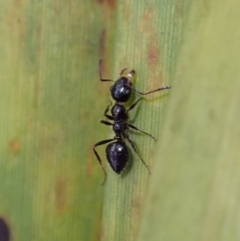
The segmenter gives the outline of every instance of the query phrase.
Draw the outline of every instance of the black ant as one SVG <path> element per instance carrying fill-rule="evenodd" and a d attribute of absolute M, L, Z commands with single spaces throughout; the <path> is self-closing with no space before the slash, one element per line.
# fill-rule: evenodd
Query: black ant
<path fill-rule="evenodd" d="M 136 148 L 134 144 L 127 133 L 127 130 L 130 128 L 143 133 L 149 136 L 156 141 L 156 139 L 150 134 L 143 131 L 139 129 L 133 125 L 127 122 L 128 118 L 128 114 L 143 98 L 139 98 L 136 102 L 134 102 L 127 110 L 123 104 L 123 103 L 128 101 L 131 96 L 132 90 L 141 95 L 146 95 L 155 92 L 168 89 L 170 88 L 170 86 L 166 86 L 144 93 L 137 90 L 132 86 L 132 80 L 135 74 L 135 70 L 131 70 L 126 76 L 123 75 L 126 69 L 123 69 L 120 73 L 120 77 L 115 81 L 108 79 L 103 79 L 101 75 L 101 59 L 99 62 L 99 75 L 100 81 L 111 81 L 115 83 L 110 87 L 110 91 L 113 99 L 116 101 L 111 110 L 111 115 L 108 114 L 111 104 L 107 106 L 104 112 L 104 116 L 110 120 L 114 122 L 112 123 L 105 120 L 101 120 L 100 123 L 113 126 L 113 130 L 115 133 L 115 137 L 111 139 L 107 139 L 96 143 L 93 147 L 93 151 L 103 170 L 104 174 L 104 180 L 102 184 L 104 184 L 106 177 L 106 172 L 102 164 L 102 161 L 95 148 L 98 146 L 103 145 L 109 143 L 106 148 L 106 156 L 109 163 L 114 172 L 120 174 L 126 166 L 129 160 L 129 153 L 126 145 L 124 141 L 126 138 L 129 143 L 142 162 L 150 173 L 149 167 L 147 165 L 141 157 Z"/>

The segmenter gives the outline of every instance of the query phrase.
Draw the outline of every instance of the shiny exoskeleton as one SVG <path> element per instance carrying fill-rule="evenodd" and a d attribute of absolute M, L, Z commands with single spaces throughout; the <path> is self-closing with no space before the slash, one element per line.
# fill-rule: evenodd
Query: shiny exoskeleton
<path fill-rule="evenodd" d="M 106 148 L 106 154 L 107 160 L 114 172 L 120 174 L 129 162 L 129 154 L 128 149 L 124 141 L 127 140 L 135 152 L 148 170 L 150 173 L 150 171 L 147 165 L 143 160 L 137 150 L 136 147 L 130 138 L 127 132 L 129 128 L 138 131 L 147 135 L 156 140 L 152 135 L 141 130 L 136 127 L 128 122 L 128 113 L 139 103 L 142 98 L 140 98 L 135 102 L 128 108 L 126 109 L 123 103 L 127 102 L 130 99 L 132 91 L 134 91 L 140 95 L 146 95 L 155 92 L 168 89 L 170 88 L 170 86 L 166 86 L 147 92 L 141 92 L 135 89 L 132 85 L 132 80 L 135 74 L 135 70 L 131 70 L 125 77 L 123 74 L 126 69 L 123 69 L 120 73 L 120 77 L 115 81 L 108 79 L 103 79 L 101 76 L 100 65 L 101 67 L 101 59 L 99 62 L 99 76 L 101 81 L 112 81 L 115 83 L 110 87 L 111 97 L 116 101 L 111 110 L 111 114 L 112 115 L 108 114 L 111 104 L 107 106 L 104 112 L 104 116 L 111 122 L 104 120 L 99 121 L 106 125 L 111 125 L 115 134 L 114 138 L 101 141 L 97 143 L 93 146 L 93 150 L 95 155 L 101 166 L 105 174 L 103 184 L 106 178 L 106 173 L 103 167 L 101 159 L 95 148 L 100 145 L 103 145 L 109 143 Z"/>

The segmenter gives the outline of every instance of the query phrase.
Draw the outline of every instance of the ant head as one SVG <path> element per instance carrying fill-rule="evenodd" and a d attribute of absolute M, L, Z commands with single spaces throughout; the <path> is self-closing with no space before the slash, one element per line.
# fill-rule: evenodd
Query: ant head
<path fill-rule="evenodd" d="M 120 102 L 127 102 L 130 98 L 132 90 L 132 82 L 133 78 L 135 75 L 136 74 L 134 70 L 132 70 L 125 76 L 123 75 L 126 69 L 123 69 L 120 73 L 120 77 L 116 80 L 114 84 L 110 89 L 112 97 L 115 101 Z"/>
<path fill-rule="evenodd" d="M 121 77 L 115 81 L 114 85 L 111 86 L 110 89 L 112 97 L 115 101 L 120 102 L 127 102 L 131 96 L 132 88 L 131 89 L 132 84 L 127 77 Z"/>

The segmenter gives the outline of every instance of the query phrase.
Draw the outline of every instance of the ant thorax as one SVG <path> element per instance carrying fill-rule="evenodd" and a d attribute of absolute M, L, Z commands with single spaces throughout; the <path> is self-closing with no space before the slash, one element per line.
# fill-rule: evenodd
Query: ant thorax
<path fill-rule="evenodd" d="M 120 103 L 116 103 L 113 107 L 112 106 L 111 113 L 113 117 L 114 121 L 122 120 L 126 121 L 128 119 L 128 115 L 126 109 L 124 105 Z"/>

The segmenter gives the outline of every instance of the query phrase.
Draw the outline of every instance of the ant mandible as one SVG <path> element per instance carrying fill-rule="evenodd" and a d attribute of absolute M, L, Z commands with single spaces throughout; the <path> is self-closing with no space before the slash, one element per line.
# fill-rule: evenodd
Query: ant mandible
<path fill-rule="evenodd" d="M 150 134 L 139 129 L 133 125 L 127 122 L 128 118 L 128 114 L 143 98 L 139 98 L 136 102 L 134 102 L 127 110 L 123 104 L 129 100 L 131 96 L 132 90 L 141 95 L 145 95 L 153 93 L 158 91 L 165 90 L 170 88 L 170 86 L 165 86 L 151 91 L 145 92 L 141 92 L 136 89 L 132 86 L 132 80 L 135 74 L 135 70 L 131 70 L 125 77 L 124 75 L 125 69 L 121 70 L 119 77 L 116 81 L 109 79 L 103 79 L 101 73 L 101 65 L 102 59 L 99 62 L 99 75 L 100 81 L 110 81 L 115 83 L 110 87 L 111 97 L 116 101 L 111 110 L 111 115 L 108 114 L 111 104 L 107 106 L 104 112 L 104 116 L 109 120 L 113 121 L 113 123 L 105 120 L 101 120 L 100 123 L 113 126 L 113 130 L 115 134 L 114 138 L 110 139 L 103 140 L 94 144 L 93 149 L 95 155 L 97 159 L 101 166 L 104 173 L 104 179 L 102 184 L 104 184 L 106 177 L 106 172 L 104 168 L 100 157 L 95 148 L 98 146 L 103 145 L 109 143 L 106 148 L 106 154 L 107 160 L 111 167 L 115 173 L 120 174 L 129 162 L 129 153 L 126 145 L 124 141 L 126 139 L 147 169 L 150 174 L 149 168 L 141 157 L 137 150 L 135 145 L 129 137 L 127 130 L 130 128 L 134 130 L 138 131 L 147 135 L 156 141 L 156 139 Z"/>

